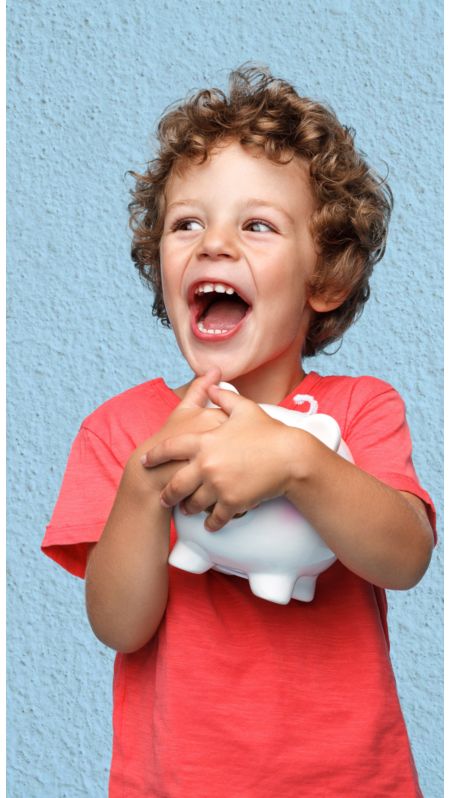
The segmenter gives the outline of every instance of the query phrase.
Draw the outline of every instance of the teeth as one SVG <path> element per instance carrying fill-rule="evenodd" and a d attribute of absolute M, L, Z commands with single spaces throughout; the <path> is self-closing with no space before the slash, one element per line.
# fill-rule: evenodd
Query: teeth
<path fill-rule="evenodd" d="M 216 329 L 217 330 L 208 329 L 205 327 L 202 321 L 199 321 L 197 326 L 199 330 L 203 333 L 212 334 L 223 334 L 227 332 L 228 332 L 228 330 L 224 330 Z"/>
<path fill-rule="evenodd" d="M 219 283 L 203 283 L 195 288 L 195 294 L 200 294 L 213 292 L 220 293 L 225 293 L 230 295 L 235 293 L 234 289 L 223 284 Z"/>

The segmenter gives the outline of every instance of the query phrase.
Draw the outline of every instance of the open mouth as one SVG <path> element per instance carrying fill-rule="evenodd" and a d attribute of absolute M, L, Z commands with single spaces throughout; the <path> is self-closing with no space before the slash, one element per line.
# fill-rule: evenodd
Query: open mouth
<path fill-rule="evenodd" d="M 203 339 L 213 337 L 218 340 L 230 337 L 240 328 L 251 308 L 249 304 L 238 292 L 233 286 L 224 283 L 208 282 L 201 282 L 192 287 L 189 304 L 191 309 L 192 328 L 196 336 Z"/>

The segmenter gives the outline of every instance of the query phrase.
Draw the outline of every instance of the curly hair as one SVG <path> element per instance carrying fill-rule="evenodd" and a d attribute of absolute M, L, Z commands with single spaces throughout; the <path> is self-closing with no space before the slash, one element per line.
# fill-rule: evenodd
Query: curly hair
<path fill-rule="evenodd" d="M 154 292 L 153 312 L 166 326 L 170 326 L 162 294 L 159 248 L 164 224 L 165 190 L 170 175 L 187 164 L 205 162 L 212 149 L 231 140 L 238 141 L 244 148 L 261 150 L 272 162 L 286 163 L 296 156 L 308 163 L 310 182 L 316 205 L 310 221 L 310 229 L 318 254 L 317 263 L 309 285 L 310 293 L 326 298 L 342 297 L 342 303 L 334 310 L 313 313 L 302 352 L 305 357 L 314 355 L 339 338 L 361 313 L 370 293 L 369 281 L 374 265 L 384 256 L 388 226 L 393 205 L 393 197 L 388 184 L 371 169 L 354 146 L 354 130 L 340 124 L 334 112 L 324 105 L 299 95 L 287 81 L 273 77 L 267 68 L 244 65 L 231 73 L 228 95 L 216 88 L 200 90 L 165 112 L 157 127 L 158 156 L 148 164 L 145 174 L 129 172 L 136 181 L 129 207 L 133 236 L 131 256 L 141 276 Z"/>

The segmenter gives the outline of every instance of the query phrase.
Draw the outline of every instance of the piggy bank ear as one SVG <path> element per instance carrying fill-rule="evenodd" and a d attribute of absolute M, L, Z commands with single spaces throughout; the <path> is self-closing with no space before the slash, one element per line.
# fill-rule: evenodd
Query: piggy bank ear
<path fill-rule="evenodd" d="M 316 437 L 323 443 L 336 452 L 339 447 L 341 439 L 341 433 L 339 425 L 331 416 L 324 414 L 317 414 L 312 416 L 309 416 L 304 420 L 308 422 L 303 424 L 303 429 Z"/>

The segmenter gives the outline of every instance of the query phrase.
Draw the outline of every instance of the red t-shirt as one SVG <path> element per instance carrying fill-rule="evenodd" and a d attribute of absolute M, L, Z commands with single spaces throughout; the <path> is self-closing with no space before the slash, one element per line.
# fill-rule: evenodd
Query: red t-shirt
<path fill-rule="evenodd" d="M 350 798 L 415 798 L 421 796 L 389 658 L 385 594 L 337 563 L 318 577 L 316 595 L 310 605 L 293 599 L 286 607 L 253 596 L 246 579 L 213 571 L 197 576 L 169 566 L 169 598 L 165 614 L 155 637 L 137 653 L 116 655 L 114 675 L 114 735 L 109 798 L 285 798 Z M 84 576 L 88 543 L 98 541 L 112 505 L 124 465 L 135 447 L 159 429 L 180 400 L 160 378 L 130 389 L 103 404 L 84 421 L 72 447 L 59 497 L 42 545 L 43 551 L 73 574 Z M 427 504 L 430 520 L 435 529 L 434 507 L 427 493 L 420 487 L 411 460 L 411 443 L 402 399 L 389 384 L 370 377 L 322 377 L 312 371 L 281 404 L 295 409 L 294 394 L 312 395 L 320 411 L 335 417 L 358 466 L 394 488 L 416 494 Z M 176 534 L 172 524 L 171 546 Z"/>

